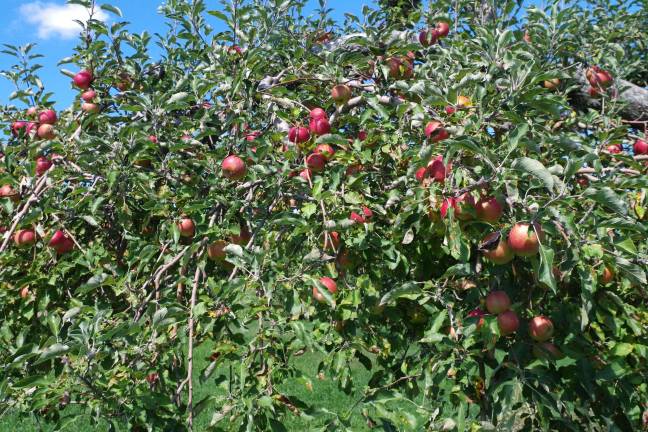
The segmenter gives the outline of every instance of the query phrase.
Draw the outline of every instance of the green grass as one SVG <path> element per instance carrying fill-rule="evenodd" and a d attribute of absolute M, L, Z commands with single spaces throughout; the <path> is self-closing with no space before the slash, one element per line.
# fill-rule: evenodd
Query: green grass
<path fill-rule="evenodd" d="M 294 365 L 312 381 L 312 391 L 308 389 L 302 380 L 291 378 L 277 389 L 290 398 L 296 398 L 314 407 L 345 415 L 358 399 L 360 394 L 354 394 L 348 395 L 338 389 L 337 384 L 332 380 L 327 378 L 320 380 L 317 376 L 317 369 L 321 356 L 314 354 L 306 354 L 296 359 Z M 195 355 L 196 361 L 194 386 L 194 397 L 197 402 L 210 394 L 215 395 L 224 394 L 224 390 L 214 384 L 213 378 L 201 385 L 198 379 L 199 372 L 207 365 L 208 347 L 204 345 L 197 348 Z M 9 414 L 0 419 L 0 431 L 24 432 L 53 431 L 51 425 L 39 423 L 35 417 L 24 417 L 17 414 Z M 283 425 L 290 431 L 302 431 L 310 429 L 320 424 L 313 424 L 309 419 L 289 414 Z M 108 430 L 107 424 L 102 427 L 93 427 L 87 417 L 81 417 L 73 423 L 67 426 L 63 431 L 97 431 L 102 432 Z M 211 420 L 213 413 L 219 408 L 214 404 L 207 406 L 194 421 L 196 431 L 206 430 Z M 353 368 L 353 377 L 355 388 L 362 388 L 370 377 L 370 372 L 358 363 Z M 351 417 L 352 424 L 351 429 L 355 431 L 363 431 L 368 430 L 363 418 L 356 407 Z M 75 408 L 69 407 L 66 411 Z M 220 372 L 216 371 L 213 376 Z"/>

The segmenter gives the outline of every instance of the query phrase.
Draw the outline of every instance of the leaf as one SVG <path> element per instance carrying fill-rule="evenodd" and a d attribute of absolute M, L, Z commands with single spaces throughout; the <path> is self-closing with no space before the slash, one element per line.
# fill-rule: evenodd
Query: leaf
<path fill-rule="evenodd" d="M 386 304 L 393 300 L 398 298 L 410 296 L 414 296 L 420 294 L 422 291 L 421 285 L 411 282 L 407 282 L 399 287 L 395 288 L 388 292 L 381 298 L 380 303 L 381 306 Z"/>
<path fill-rule="evenodd" d="M 540 162 L 534 159 L 526 157 L 522 157 L 514 161 L 512 165 L 513 169 L 532 175 L 541 180 L 549 191 L 553 191 L 554 187 L 554 178 L 544 165 Z"/>
<path fill-rule="evenodd" d="M 598 203 L 619 214 L 624 216 L 627 215 L 628 211 L 626 204 L 610 187 L 604 187 L 597 189 L 590 187 L 584 191 L 584 195 L 590 198 Z"/>
<path fill-rule="evenodd" d="M 186 92 L 178 92 L 173 95 L 168 99 L 167 104 L 167 105 L 171 105 L 184 99 L 188 97 L 190 95 Z"/>
<path fill-rule="evenodd" d="M 101 7 L 101 9 L 108 11 L 117 15 L 120 17 L 124 16 L 123 15 L 121 11 L 118 7 L 112 5 L 106 4 L 102 4 Z"/>
<path fill-rule="evenodd" d="M 647 281 L 645 269 L 637 265 L 632 263 L 626 259 L 621 257 L 617 256 L 615 260 L 616 264 L 620 271 L 624 276 L 630 280 L 633 285 L 645 286 L 648 282 Z"/>
<path fill-rule="evenodd" d="M 539 268 L 538 277 L 539 281 L 543 283 L 549 287 L 555 293 L 557 293 L 557 286 L 553 272 L 553 268 L 554 250 L 546 245 L 541 243 L 539 251 Z"/>
<path fill-rule="evenodd" d="M 612 356 L 624 357 L 628 355 L 632 352 L 634 347 L 632 344 L 626 343 L 617 343 L 611 351 Z"/>

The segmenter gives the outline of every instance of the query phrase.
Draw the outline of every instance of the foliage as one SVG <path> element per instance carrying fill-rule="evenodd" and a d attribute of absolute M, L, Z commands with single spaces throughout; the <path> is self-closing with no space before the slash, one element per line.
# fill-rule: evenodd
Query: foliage
<path fill-rule="evenodd" d="M 57 138 L 47 141 L 7 132 L 0 182 L 20 191 L 21 201 L 2 198 L 1 225 L 36 229 L 37 245 L 18 249 L 12 240 L 0 256 L 1 407 L 4 412 L 35 413 L 60 427 L 84 411 L 69 408 L 79 403 L 96 420 L 135 430 L 183 430 L 194 415 L 210 416 L 211 430 L 283 430 L 287 418 L 300 415 L 320 430 L 346 430 L 352 416 L 389 430 L 639 430 L 648 398 L 646 280 L 646 167 L 629 150 L 638 133 L 617 116 L 622 102 L 606 94 L 600 111 L 574 105 L 575 75 L 588 65 L 599 65 L 618 78 L 645 80 L 645 5 L 630 3 L 555 2 L 544 9 L 529 7 L 523 21 L 522 4 L 506 0 L 486 17 L 471 1 L 444 1 L 411 16 L 413 28 L 448 20 L 451 34 L 426 49 L 383 10 L 365 9 L 363 17 L 335 23 L 324 8 L 316 17 L 302 17 L 304 0 L 231 1 L 211 11 L 204 1 L 168 0 L 160 9 L 170 23 L 166 35 L 132 34 L 117 7 L 102 5 L 116 17 L 109 25 L 90 18 L 74 55 L 61 61 L 62 71 L 92 69 L 101 112 L 83 113 L 79 102 L 58 113 Z M 3 73 L 18 89 L 1 113 L 8 132 L 13 121 L 25 119 L 24 106 L 51 107 L 54 98 L 40 83 L 33 46 L 5 46 L 4 52 L 17 58 L 16 67 Z M 538 254 L 498 266 L 482 258 L 483 237 L 498 230 L 505 239 L 513 223 L 536 221 L 545 233 Z M 344 413 L 327 411 L 280 390 L 287 380 L 298 380 L 308 390 L 320 376 L 332 377 L 345 392 L 362 394 Z M 473 210 L 438 215 L 443 199 L 464 194 L 496 196 L 505 206 L 504 216 L 492 224 L 476 218 Z M 514 335 L 500 335 L 496 316 L 471 314 L 491 290 L 506 290 L 522 323 Z M 535 358 L 526 323 L 537 314 L 550 317 L 556 329 L 552 341 L 564 355 L 557 359 Z M 286 126 L 305 123 L 313 106 L 327 110 L 333 131 L 299 146 L 288 142 Z M 336 152 L 323 171 L 304 179 L 305 156 L 321 143 L 331 143 Z M 414 173 L 440 154 L 449 174 L 444 182 L 417 181 Z M 238 182 L 222 176 L 220 161 L 235 153 L 247 163 L 246 177 Z M 65 229 L 76 242 L 73 252 L 58 255 L 46 242 L 57 229 Z M 413 77 L 389 75 L 391 58 L 415 56 Z M 442 122 L 451 137 L 438 143 L 425 139 L 424 128 L 429 119 Z M 305 374 L 294 360 L 307 351 L 324 355 L 318 369 Z M 211 346 L 211 362 L 204 370 L 192 371 L 194 347 Z M 224 392 L 192 400 L 193 381 L 216 383 Z M 350 83 L 354 98 L 337 106 L 329 96 L 332 86 Z M 206 246 L 225 239 L 227 261 L 208 259 Z M 37 155 L 50 157 L 55 165 L 41 177 L 34 174 Z M 194 237 L 182 237 L 176 223 L 186 216 L 196 225 Z M 352 370 L 362 364 L 372 375 L 366 385 L 354 382 Z M 374 215 L 354 224 L 348 216 L 367 207 Z M 325 275 L 337 280 L 337 292 L 332 294 L 318 279 Z M 343 242 L 334 250 L 323 246 L 335 231 Z M 550 92 L 541 83 L 559 76 L 560 88 Z M 472 102 L 447 114 L 461 94 Z M 626 151 L 612 156 L 605 149 L 620 142 Z M 213 18 L 228 29 L 217 34 L 208 22 Z M 158 60 L 148 53 L 153 43 L 164 52 Z M 605 267 L 614 271 L 611 282 L 601 280 Z M 313 289 L 325 299 L 314 300 Z"/>

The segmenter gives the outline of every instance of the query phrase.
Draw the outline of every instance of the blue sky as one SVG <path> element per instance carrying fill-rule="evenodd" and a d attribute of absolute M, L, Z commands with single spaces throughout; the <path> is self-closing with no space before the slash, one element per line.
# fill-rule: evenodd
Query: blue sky
<path fill-rule="evenodd" d="M 70 104 L 78 92 L 71 88 L 69 78 L 61 74 L 56 65 L 59 60 L 72 54 L 72 48 L 77 44 L 78 25 L 73 22 L 75 11 L 66 5 L 65 0 L 0 0 L 2 11 L 0 18 L 0 42 L 4 44 L 23 45 L 32 42 L 38 43 L 34 51 L 44 55 L 38 62 L 44 66 L 39 75 L 47 89 L 55 93 L 56 107 L 63 108 Z M 105 2 L 118 7 L 123 13 L 123 19 L 130 22 L 129 30 L 136 33 L 146 30 L 152 33 L 166 31 L 163 17 L 157 13 L 157 7 L 163 0 L 109 0 Z M 374 0 L 326 0 L 327 7 L 334 10 L 333 17 L 341 22 L 345 13 L 360 15 L 363 5 L 374 5 Z M 8 96 L 13 90 L 12 84 L 0 76 L 0 105 L 9 103 Z M 0 52 L 0 70 L 5 70 L 12 64 L 13 58 Z M 220 9 L 220 2 L 216 0 L 207 0 L 207 9 Z M 308 5 L 309 11 L 313 11 L 319 7 L 319 0 L 309 0 Z M 106 12 L 105 16 L 113 22 L 119 17 Z M 209 20 L 213 25 L 218 26 L 218 20 Z"/>

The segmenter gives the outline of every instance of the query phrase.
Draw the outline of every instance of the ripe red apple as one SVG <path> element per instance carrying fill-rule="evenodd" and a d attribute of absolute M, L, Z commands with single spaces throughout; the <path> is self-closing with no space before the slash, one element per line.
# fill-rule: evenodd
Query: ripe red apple
<path fill-rule="evenodd" d="M 300 177 L 305 180 L 308 181 L 311 179 L 312 179 L 312 174 L 311 170 L 307 169 L 303 169 L 299 174 Z"/>
<path fill-rule="evenodd" d="M 239 233 L 238 235 L 231 235 L 230 239 L 232 243 L 242 246 L 247 246 L 252 237 L 250 232 L 246 224 L 241 223 Z"/>
<path fill-rule="evenodd" d="M 317 153 L 311 153 L 306 159 L 306 164 L 309 169 L 313 172 L 322 172 L 327 162 L 327 158 L 323 154 Z"/>
<path fill-rule="evenodd" d="M 538 223 L 534 223 L 533 226 L 527 223 L 517 223 L 512 227 L 508 237 L 508 244 L 510 248 L 516 255 L 526 257 L 532 256 L 538 253 L 541 239 L 543 239 L 543 233 L 541 227 Z M 539 234 L 540 240 L 538 237 Z"/>
<path fill-rule="evenodd" d="M 499 314 L 509 309 L 511 305 L 510 299 L 506 292 L 499 290 L 501 291 L 493 291 L 489 293 L 486 299 L 486 307 L 489 313 L 494 314 Z"/>
<path fill-rule="evenodd" d="M 74 85 L 81 89 L 86 90 L 89 88 L 93 80 L 93 75 L 91 71 L 87 70 L 82 70 L 76 74 L 73 78 Z"/>
<path fill-rule="evenodd" d="M 40 139 L 51 140 L 56 137 L 56 134 L 54 128 L 51 124 L 42 124 L 38 127 L 37 134 Z"/>
<path fill-rule="evenodd" d="M 455 217 L 460 220 L 465 221 L 473 219 L 475 212 L 475 202 L 474 198 L 470 193 L 466 192 L 458 197 L 454 200 Z"/>
<path fill-rule="evenodd" d="M 387 59 L 388 64 L 389 68 L 389 76 L 394 79 L 410 79 L 413 75 L 413 59 L 409 57 L 391 57 Z"/>
<path fill-rule="evenodd" d="M 315 153 L 321 154 L 323 156 L 328 160 L 329 160 L 334 156 L 335 152 L 335 151 L 331 145 L 327 144 L 320 144 L 315 148 Z"/>
<path fill-rule="evenodd" d="M 246 171 L 246 167 L 244 161 L 236 155 L 230 155 L 223 160 L 221 166 L 224 176 L 232 180 L 239 180 L 245 177 Z"/>
<path fill-rule="evenodd" d="M 544 316 L 536 316 L 530 320 L 529 325 L 529 331 L 531 338 L 539 342 L 543 342 L 549 340 L 553 335 L 554 331 L 554 327 L 552 321 L 548 318 Z"/>
<path fill-rule="evenodd" d="M 449 197 L 444 199 L 440 207 L 440 214 L 442 218 L 446 218 L 447 215 L 450 208 L 455 208 L 455 200 L 453 197 Z"/>
<path fill-rule="evenodd" d="M 315 108 L 310 111 L 309 115 L 311 119 L 329 119 L 325 110 L 321 108 Z"/>
<path fill-rule="evenodd" d="M 615 275 L 614 271 L 609 267 L 605 266 L 602 273 L 601 278 L 601 280 L 602 284 L 606 285 L 612 282 L 613 282 Z"/>
<path fill-rule="evenodd" d="M 450 29 L 448 23 L 444 22 L 438 22 L 435 28 L 436 32 L 440 38 L 445 37 L 448 35 Z"/>
<path fill-rule="evenodd" d="M 40 176 L 44 174 L 52 165 L 52 163 L 49 159 L 44 156 L 38 156 L 36 159 L 35 163 L 35 167 L 36 175 Z"/>
<path fill-rule="evenodd" d="M 422 46 L 428 47 L 436 43 L 439 37 L 438 31 L 435 29 L 430 29 L 426 30 L 422 30 L 419 34 L 418 39 Z"/>
<path fill-rule="evenodd" d="M 354 211 L 350 213 L 349 219 L 350 219 L 355 222 L 361 224 L 367 223 L 365 217 L 361 215 Z"/>
<path fill-rule="evenodd" d="M 589 93 L 590 97 L 595 98 L 601 96 L 602 92 L 602 90 L 598 88 L 594 87 L 589 87 L 588 90 L 588 95 Z"/>
<path fill-rule="evenodd" d="M 347 102 L 352 96 L 352 91 L 350 87 L 344 84 L 340 84 L 333 87 L 331 91 L 331 96 L 334 101 L 339 104 L 343 104 Z"/>
<path fill-rule="evenodd" d="M 186 217 L 182 217 L 177 224 L 179 230 L 182 237 L 193 237 L 195 233 L 195 225 L 191 218 Z"/>
<path fill-rule="evenodd" d="M 52 125 L 56 123 L 57 119 L 57 115 L 55 111 L 51 109 L 49 109 L 42 111 L 39 115 L 39 122 L 42 124 L 48 124 Z"/>
<path fill-rule="evenodd" d="M 444 183 L 447 173 L 446 167 L 443 163 L 443 159 L 442 156 L 439 156 L 434 159 L 430 161 L 427 167 L 428 174 L 435 182 Z"/>
<path fill-rule="evenodd" d="M 596 87 L 600 88 L 605 89 L 611 86 L 613 81 L 613 77 L 611 75 L 608 71 L 604 70 L 597 66 L 592 66 L 586 70 L 586 76 L 588 80 L 592 87 Z"/>
<path fill-rule="evenodd" d="M 300 126 L 294 126 L 289 129 L 288 137 L 290 142 L 297 144 L 307 142 L 310 138 L 310 133 L 308 128 Z"/>
<path fill-rule="evenodd" d="M 224 261 L 227 255 L 224 249 L 229 243 L 224 240 L 217 240 L 209 245 L 207 251 L 208 256 L 211 260 L 218 261 Z"/>
<path fill-rule="evenodd" d="M 364 170 L 364 166 L 363 165 L 359 163 L 355 163 L 348 166 L 345 172 L 346 176 L 352 176 L 357 174 L 363 171 Z"/>
<path fill-rule="evenodd" d="M 97 95 L 95 90 L 88 90 L 84 92 L 83 92 L 80 98 L 86 102 L 93 102 Z"/>
<path fill-rule="evenodd" d="M 48 241 L 48 246 L 52 248 L 60 255 L 71 251 L 74 247 L 74 242 L 61 230 L 57 230 L 52 236 L 49 242 Z"/>
<path fill-rule="evenodd" d="M 35 244 L 36 240 L 36 235 L 34 231 L 30 229 L 24 229 L 22 230 L 17 230 L 14 234 L 14 243 L 19 247 L 26 247 Z"/>
<path fill-rule="evenodd" d="M 85 102 L 81 104 L 81 108 L 83 112 L 91 114 L 97 113 L 100 111 L 100 107 L 98 104 Z"/>
<path fill-rule="evenodd" d="M 513 260 L 514 256 L 513 252 L 504 238 L 500 238 L 498 244 L 494 249 L 490 249 L 486 251 L 482 251 L 485 258 L 496 264 L 501 265 L 506 264 Z M 496 237 L 500 235 L 497 231 L 486 236 L 482 241 L 483 244 L 493 241 Z"/>
<path fill-rule="evenodd" d="M 363 130 L 360 130 L 358 133 L 357 139 L 360 141 L 363 141 L 367 139 L 367 132 Z"/>
<path fill-rule="evenodd" d="M 321 277 L 319 281 L 324 285 L 331 294 L 335 294 L 337 291 L 337 286 L 336 282 L 332 279 L 328 277 Z M 325 298 L 319 291 L 316 286 L 312 288 L 313 296 L 319 303 L 325 302 Z"/>
<path fill-rule="evenodd" d="M 532 351 L 534 356 L 539 359 L 554 360 L 563 358 L 564 356 L 560 350 L 551 342 L 542 342 L 534 345 Z"/>
<path fill-rule="evenodd" d="M 30 294 L 29 286 L 24 286 L 20 291 L 20 297 L 23 299 L 27 298 Z"/>
<path fill-rule="evenodd" d="M 634 144 L 633 146 L 634 154 L 637 155 L 643 155 L 648 154 L 648 142 L 641 139 L 637 139 Z"/>
<path fill-rule="evenodd" d="M 34 106 L 33 106 L 29 108 L 28 108 L 26 112 L 27 116 L 30 118 L 34 118 L 37 116 L 38 108 Z"/>
<path fill-rule="evenodd" d="M 0 198 L 10 198 L 12 201 L 17 202 L 19 197 L 18 191 L 14 190 L 12 186 L 8 184 L 3 184 L 5 185 L 0 186 Z"/>
<path fill-rule="evenodd" d="M 19 136 L 20 132 L 27 124 L 27 122 L 23 121 L 16 121 L 12 123 L 11 127 L 11 131 L 13 136 Z"/>
<path fill-rule="evenodd" d="M 486 196 L 481 198 L 476 205 L 476 210 L 477 218 L 483 221 L 491 223 L 495 223 L 499 220 L 503 213 L 503 207 L 495 197 L 490 196 Z"/>
<path fill-rule="evenodd" d="M 516 332 L 519 326 L 519 320 L 517 315 L 514 311 L 508 310 L 507 311 L 500 313 L 497 318 L 498 326 L 502 335 L 508 335 Z"/>
<path fill-rule="evenodd" d="M 445 110 L 446 114 L 451 115 L 455 113 L 456 112 L 456 108 L 452 106 L 449 105 L 445 107 Z"/>
<path fill-rule="evenodd" d="M 242 55 L 243 53 L 243 52 L 242 48 L 237 45 L 232 45 L 228 50 L 229 54 L 234 55 L 232 54 Z"/>
<path fill-rule="evenodd" d="M 484 322 L 484 317 L 486 314 L 481 308 L 477 307 L 469 312 L 467 315 L 468 318 L 478 318 L 477 327 L 478 329 L 482 327 L 485 321 Z"/>
<path fill-rule="evenodd" d="M 315 119 L 311 119 L 309 123 L 309 128 L 311 133 L 317 136 L 324 135 L 330 133 L 331 129 L 329 121 L 325 118 L 317 118 Z"/>
<path fill-rule="evenodd" d="M 432 121 L 426 124 L 425 131 L 425 136 L 433 142 L 438 142 L 446 139 L 449 137 L 449 133 L 447 131 L 443 126 L 443 124 L 437 121 Z"/>
<path fill-rule="evenodd" d="M 339 233 L 335 231 L 333 231 L 328 233 L 328 236 L 324 236 L 324 247 L 323 245 L 324 250 L 330 250 L 334 252 L 338 250 L 341 243 L 341 241 Z"/>
<path fill-rule="evenodd" d="M 545 88 L 549 90 L 553 90 L 559 87 L 560 83 L 560 79 L 558 78 L 552 78 L 554 79 L 546 80 L 545 80 L 543 84 Z"/>
<path fill-rule="evenodd" d="M 611 154 L 618 154 L 622 152 L 623 150 L 622 145 L 618 143 L 614 143 L 616 144 L 611 144 L 606 147 L 606 150 Z"/>
<path fill-rule="evenodd" d="M 254 131 L 247 133 L 245 136 L 245 140 L 249 142 L 256 140 L 256 138 L 260 136 L 262 134 L 258 131 Z"/>
<path fill-rule="evenodd" d="M 532 38 L 529 32 L 527 31 L 526 30 L 523 36 L 523 39 L 525 42 L 530 44 L 532 42 Z"/>
<path fill-rule="evenodd" d="M 156 135 L 150 135 L 148 138 L 150 142 L 156 144 L 158 143 L 158 139 Z"/>
<path fill-rule="evenodd" d="M 428 169 L 426 167 L 422 167 L 418 169 L 415 174 L 415 178 L 420 182 L 423 182 L 426 177 L 427 177 L 428 173 Z"/>
<path fill-rule="evenodd" d="M 579 176 L 576 180 L 577 184 L 584 188 L 588 187 L 589 185 L 589 179 L 583 176 Z"/>

